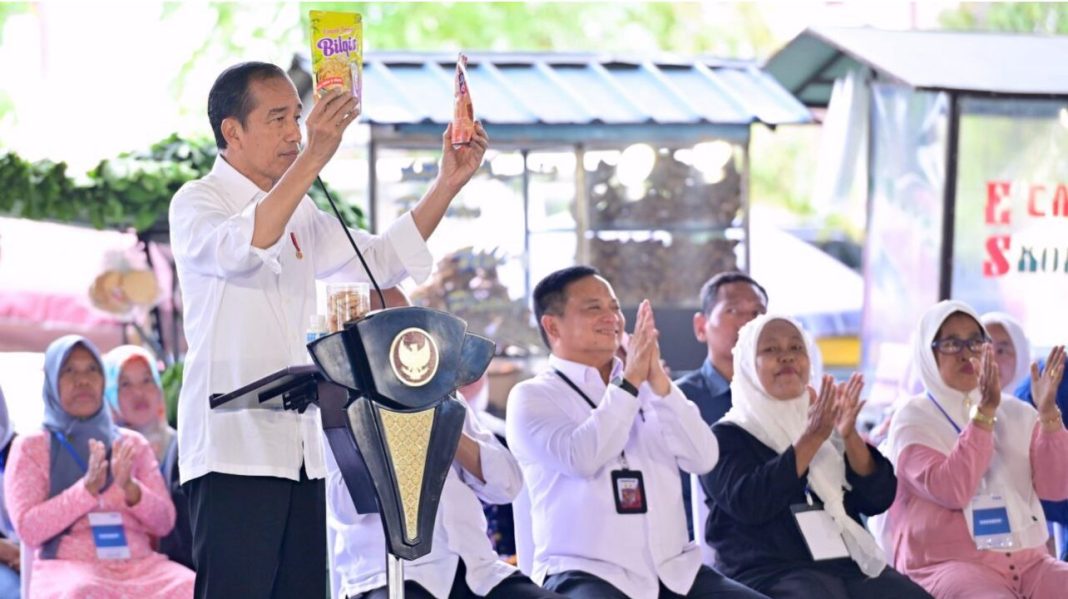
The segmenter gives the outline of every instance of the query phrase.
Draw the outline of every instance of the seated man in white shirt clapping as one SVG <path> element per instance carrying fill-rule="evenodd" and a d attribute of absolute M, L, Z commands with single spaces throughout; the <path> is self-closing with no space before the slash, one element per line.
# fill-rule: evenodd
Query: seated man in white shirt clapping
<path fill-rule="evenodd" d="M 572 598 L 593 599 L 760 598 L 764 597 L 702 565 L 699 547 L 688 538 L 678 469 L 700 474 L 710 471 L 718 459 L 717 441 L 697 409 L 669 379 L 660 362 L 658 333 L 648 300 L 640 305 L 624 365 L 615 355 L 624 331 L 624 319 L 611 285 L 591 267 L 575 266 L 552 273 L 536 285 L 532 298 L 543 339 L 552 351 L 547 371 L 514 387 L 510 394 L 507 413 L 507 440 L 521 467 L 530 499 L 534 553 L 533 578 L 547 588 Z"/>

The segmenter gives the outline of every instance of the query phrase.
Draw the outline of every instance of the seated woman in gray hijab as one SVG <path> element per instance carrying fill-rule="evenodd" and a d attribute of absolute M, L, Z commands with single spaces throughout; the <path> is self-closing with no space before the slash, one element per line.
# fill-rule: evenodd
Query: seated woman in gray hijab
<path fill-rule="evenodd" d="M 734 350 L 734 377 L 731 382 L 732 408 L 712 429 L 719 443 L 720 457 L 715 469 L 701 477 L 710 508 L 704 537 L 716 551 L 718 569 L 727 576 L 775 599 L 930 599 L 924 590 L 887 565 L 883 552 L 860 522 L 860 516 L 881 513 L 893 503 L 897 482 L 890 462 L 860 437 L 855 420 L 863 404 L 859 398 L 864 383 L 857 373 L 838 387 L 830 376 L 823 377 L 819 394 L 809 385 L 811 366 L 808 347 L 812 345 L 799 324 L 786 316 L 762 315 L 743 326 Z"/>
<path fill-rule="evenodd" d="M 175 510 L 150 444 L 137 432 L 116 428 L 103 404 L 104 377 L 101 357 L 92 342 L 71 334 L 54 341 L 45 352 L 44 431 L 17 437 L 10 454 L 3 484 L 8 510 L 20 539 L 36 551 L 31 574 L 30 597 L 105 599 L 123 597 L 186 598 L 193 597 L 194 572 L 169 560 L 151 549 L 151 538 L 166 535 L 174 525 Z"/>

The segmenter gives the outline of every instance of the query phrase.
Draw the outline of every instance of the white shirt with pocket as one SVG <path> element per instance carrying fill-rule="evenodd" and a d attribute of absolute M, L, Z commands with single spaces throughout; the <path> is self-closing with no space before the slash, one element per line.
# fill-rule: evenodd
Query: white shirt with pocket
<path fill-rule="evenodd" d="M 454 462 L 447 475 L 438 508 L 430 553 L 405 565 L 405 579 L 418 583 L 438 599 L 447 599 L 455 577 L 459 560 L 463 559 L 466 569 L 466 584 L 479 596 L 486 595 L 503 580 L 519 570 L 499 559 L 487 535 L 487 522 L 479 499 L 494 504 L 509 504 L 522 488 L 522 477 L 515 459 L 479 421 L 469 406 L 463 431 L 479 444 L 483 482 Z M 329 549 L 340 589 L 339 596 L 356 596 L 386 585 L 385 538 L 379 513 L 358 515 L 332 454 L 327 446 L 327 520 L 332 545 Z"/>
<path fill-rule="evenodd" d="M 286 366 L 308 363 L 305 335 L 310 316 L 316 312 L 315 280 L 368 281 L 339 223 L 305 195 L 277 242 L 264 250 L 251 246 L 256 207 L 266 194 L 219 156 L 207 177 L 185 184 L 172 199 L 169 212 L 171 242 L 183 299 L 185 334 L 188 344 L 178 410 L 179 469 L 182 483 L 211 472 L 239 475 L 270 476 L 298 480 L 302 464 L 310 478 L 325 477 L 318 409 L 311 405 L 304 414 L 288 411 L 222 411 L 210 409 L 209 395 L 230 392 Z M 432 258 L 409 213 L 404 214 L 381 236 L 353 230 L 352 235 L 382 287 L 394 286 L 410 274 L 418 283 L 431 273 Z"/>
<path fill-rule="evenodd" d="M 508 402 L 506 424 L 508 444 L 521 466 L 530 503 L 534 553 L 532 578 L 541 584 L 548 575 L 577 569 L 600 577 L 634 599 L 657 598 L 660 580 L 671 591 L 685 595 L 692 586 L 702 561 L 698 545 L 689 539 L 681 493 L 679 469 L 699 474 L 712 470 L 718 458 L 718 443 L 696 407 L 673 383 L 668 395 L 658 398 L 646 383 L 640 386 L 638 398 L 616 385 L 605 385 L 597 369 L 551 356 L 549 370 L 512 388 Z M 620 451 L 624 451 L 628 468 L 642 472 L 648 512 L 641 514 L 617 514 L 610 472 L 623 468 Z M 558 368 L 598 406 L 593 408 L 553 371 Z M 622 375 L 622 365 L 617 359 L 611 379 Z"/>

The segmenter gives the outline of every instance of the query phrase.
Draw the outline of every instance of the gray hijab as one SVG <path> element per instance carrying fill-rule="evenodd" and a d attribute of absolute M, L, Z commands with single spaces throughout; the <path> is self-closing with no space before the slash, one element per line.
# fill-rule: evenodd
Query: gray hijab
<path fill-rule="evenodd" d="M 50 436 L 50 460 L 49 497 L 54 497 L 81 480 L 86 473 L 83 464 L 89 464 L 89 439 L 96 439 L 104 443 L 109 455 L 112 442 L 118 435 L 102 397 L 100 408 L 92 415 L 83 419 L 68 414 L 61 405 L 59 394 L 59 379 L 62 368 L 73 350 L 80 345 L 90 352 L 98 364 L 102 381 L 104 374 L 103 364 L 98 349 L 89 340 L 77 335 L 67 335 L 56 340 L 47 348 L 45 354 L 43 395 L 45 407 L 43 424 Z M 64 531 L 44 544 L 41 555 L 45 558 L 53 558 Z M 57 437 L 63 437 L 79 458 L 75 459 L 66 443 L 62 443 Z M 104 489 L 111 483 L 110 471 Z"/>

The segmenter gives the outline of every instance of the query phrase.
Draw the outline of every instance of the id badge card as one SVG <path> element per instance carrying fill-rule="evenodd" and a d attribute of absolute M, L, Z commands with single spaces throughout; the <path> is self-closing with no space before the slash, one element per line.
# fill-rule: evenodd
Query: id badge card
<path fill-rule="evenodd" d="M 643 479 L 641 472 L 636 470 L 623 469 L 611 471 L 611 476 L 613 491 L 617 513 L 622 514 L 642 514 L 647 512 L 647 505 Z"/>
<path fill-rule="evenodd" d="M 971 499 L 972 516 L 970 526 L 977 548 L 981 550 L 1008 550 L 1017 548 L 1013 537 L 1005 500 L 999 493 L 985 493 L 981 492 Z"/>
<path fill-rule="evenodd" d="M 107 560 L 129 559 L 131 555 L 124 530 L 121 513 L 116 512 L 93 512 L 88 515 L 98 559 Z"/>
<path fill-rule="evenodd" d="M 791 505 L 791 510 L 814 561 L 836 559 L 849 557 L 849 552 L 838 528 L 831 516 L 819 504 L 813 505 L 804 503 Z"/>

